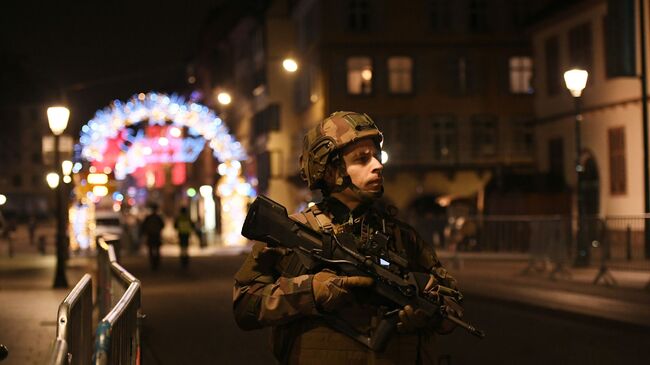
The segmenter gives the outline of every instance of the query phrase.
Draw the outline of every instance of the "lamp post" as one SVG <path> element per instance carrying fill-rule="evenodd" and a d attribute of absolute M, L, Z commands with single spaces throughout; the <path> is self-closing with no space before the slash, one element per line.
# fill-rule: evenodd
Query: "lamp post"
<path fill-rule="evenodd" d="M 586 85 L 588 77 L 588 72 L 580 69 L 572 69 L 564 73 L 564 79 L 567 88 L 573 97 L 575 106 L 575 119 L 574 123 L 575 129 L 575 136 L 576 154 L 575 159 L 576 181 L 576 188 L 577 222 L 576 232 L 577 254 L 575 261 L 575 266 L 585 266 L 589 265 L 590 257 L 590 251 L 586 240 L 583 236 L 583 224 L 584 206 L 582 194 L 582 175 L 584 168 L 581 163 L 581 123 L 583 119 L 581 109 L 581 94 Z"/>
<path fill-rule="evenodd" d="M 70 112 L 67 108 L 60 106 L 56 106 L 47 108 L 47 113 L 49 126 L 54 136 L 54 165 L 56 170 L 55 177 L 52 173 L 48 174 L 48 184 L 55 191 L 56 241 L 56 254 L 57 260 L 56 264 L 55 277 L 53 286 L 56 288 L 67 288 L 68 284 L 65 271 L 68 247 L 65 237 L 65 223 L 63 220 L 63 210 L 61 184 L 59 184 L 59 179 L 61 168 L 59 149 L 59 138 L 67 126 Z"/>

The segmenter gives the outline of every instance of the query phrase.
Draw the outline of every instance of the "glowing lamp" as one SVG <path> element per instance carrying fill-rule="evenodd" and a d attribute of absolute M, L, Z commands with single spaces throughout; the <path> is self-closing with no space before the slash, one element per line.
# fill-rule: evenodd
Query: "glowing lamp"
<path fill-rule="evenodd" d="M 385 151 L 381 151 L 381 163 L 384 164 L 388 161 L 389 157 L 388 153 Z"/>
<path fill-rule="evenodd" d="M 60 178 L 58 174 L 54 172 L 51 172 L 46 175 L 46 179 L 48 186 L 52 189 L 54 189 L 58 187 Z"/>
<path fill-rule="evenodd" d="M 7 200 L 6 196 L 2 194 L 0 194 L 0 206 L 5 204 Z"/>
<path fill-rule="evenodd" d="M 92 173 L 87 175 L 87 181 L 89 184 L 96 185 L 102 185 L 107 183 L 108 181 L 108 177 L 106 174 L 100 173 Z"/>
<path fill-rule="evenodd" d="M 361 75 L 362 79 L 366 81 L 370 81 L 372 78 L 372 71 L 369 69 L 364 69 L 361 73 Z"/>
<path fill-rule="evenodd" d="M 99 186 L 94 186 L 92 191 L 94 196 L 99 197 L 103 197 L 107 195 L 108 195 L 108 189 L 107 187 L 102 185 L 97 185 Z"/>
<path fill-rule="evenodd" d="M 298 67 L 298 65 L 296 61 L 294 59 L 290 58 L 287 58 L 283 60 L 282 65 L 284 69 L 288 72 L 292 73 L 297 71 Z"/>
<path fill-rule="evenodd" d="M 70 175 L 64 175 L 63 177 L 63 181 L 66 185 L 67 184 L 71 183 L 72 179 Z"/>
<path fill-rule="evenodd" d="M 176 127 L 172 127 L 171 129 L 170 127 L 170 132 L 169 132 L 171 136 L 177 138 L 181 137 L 182 133 L 180 129 L 181 128 Z"/>
<path fill-rule="evenodd" d="M 61 106 L 56 106 L 47 108 L 47 113 L 49 126 L 54 135 L 58 135 L 62 134 L 65 129 L 66 129 L 70 113 L 69 109 L 65 107 Z"/>
<path fill-rule="evenodd" d="M 567 89 L 568 89 L 573 97 L 580 97 L 583 90 L 585 88 L 588 77 L 588 72 L 584 70 L 578 69 L 572 69 L 564 73 L 564 78 Z"/>
<path fill-rule="evenodd" d="M 204 185 L 200 187 L 199 190 L 200 195 L 204 198 L 212 197 L 213 188 L 209 185 Z"/>
<path fill-rule="evenodd" d="M 64 160 L 62 163 L 62 171 L 64 176 L 68 176 L 70 175 L 72 171 L 73 165 L 72 161 L 68 160 Z"/>
<path fill-rule="evenodd" d="M 231 103 L 232 99 L 229 93 L 225 92 L 220 92 L 217 96 L 217 100 L 220 104 L 224 105 L 228 105 Z"/>

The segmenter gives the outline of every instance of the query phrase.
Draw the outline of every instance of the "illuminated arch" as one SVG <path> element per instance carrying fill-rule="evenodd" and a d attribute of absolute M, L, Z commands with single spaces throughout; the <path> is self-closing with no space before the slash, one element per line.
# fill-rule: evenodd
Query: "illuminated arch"
<path fill-rule="evenodd" d="M 153 161 L 157 162 L 193 162 L 207 142 L 213 151 L 213 155 L 222 163 L 219 169 L 222 175 L 215 192 L 222 198 L 222 221 L 225 244 L 236 245 L 245 243 L 238 232 L 245 216 L 246 205 L 241 202 L 243 198 L 256 195 L 254 191 L 241 177 L 241 166 L 239 162 L 245 160 L 247 156 L 240 143 L 231 135 L 221 119 L 206 106 L 186 100 L 181 96 L 150 92 L 137 94 L 126 102 L 116 100 L 107 107 L 98 111 L 90 121 L 82 127 L 80 138 L 81 155 L 83 159 L 93 162 L 103 162 L 110 144 L 117 140 L 124 142 L 124 130 L 146 122 L 148 126 L 162 126 L 183 128 L 191 138 L 183 138 L 179 149 L 179 156 L 169 154 L 171 161 Z M 120 179 L 151 162 L 145 159 L 147 145 L 142 142 L 146 136 L 129 136 L 129 146 L 124 148 L 116 159 L 110 162 L 116 178 Z M 203 198 L 207 199 L 209 194 L 202 194 Z"/>
<path fill-rule="evenodd" d="M 147 94 L 141 93 L 134 96 L 126 103 L 116 100 L 108 107 L 98 111 L 95 115 L 82 129 L 80 138 L 81 154 L 84 159 L 91 161 L 102 160 L 108 140 L 116 137 L 123 128 L 139 123 L 147 121 L 149 125 L 163 125 L 169 122 L 175 126 L 188 128 L 191 134 L 202 136 L 209 144 L 215 157 L 222 162 L 234 160 L 241 161 L 246 159 L 246 154 L 241 145 L 228 131 L 222 120 L 206 106 L 192 102 L 186 102 L 183 97 L 173 94 L 169 96 L 152 92 Z"/>

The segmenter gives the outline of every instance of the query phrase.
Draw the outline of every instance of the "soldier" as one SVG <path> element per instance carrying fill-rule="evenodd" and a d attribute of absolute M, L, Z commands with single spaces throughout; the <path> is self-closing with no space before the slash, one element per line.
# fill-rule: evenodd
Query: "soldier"
<path fill-rule="evenodd" d="M 234 316 L 241 329 L 250 330 L 272 325 L 273 350 L 275 357 L 283 364 L 437 364 L 435 333 L 449 333 L 455 327 L 450 321 L 437 318 L 427 318 L 421 310 L 406 306 L 399 313 L 398 333 L 394 334 L 384 351 L 375 353 L 344 334 L 329 327 L 322 314 L 335 315 L 363 333 L 372 332 L 384 307 L 380 298 L 374 297 L 368 288 L 373 284 L 372 278 L 356 276 L 339 276 L 332 271 L 309 272 L 301 265 L 296 254 L 279 248 L 270 248 L 258 241 L 236 275 L 234 289 Z M 321 189 L 324 201 L 290 217 L 319 231 L 353 233 L 361 242 L 368 238 L 370 232 L 381 231 L 390 236 L 390 249 L 408 260 L 410 270 L 431 273 L 427 289 L 437 284 L 455 288 L 455 281 L 442 266 L 432 250 L 410 226 L 396 219 L 394 209 L 388 209 L 377 200 L 383 195 L 381 152 L 382 135 L 368 115 L 351 112 L 335 112 L 308 132 L 304 139 L 301 161 L 301 174 L 311 190 Z M 457 303 L 449 302 L 456 315 L 462 316 L 462 309 Z"/>

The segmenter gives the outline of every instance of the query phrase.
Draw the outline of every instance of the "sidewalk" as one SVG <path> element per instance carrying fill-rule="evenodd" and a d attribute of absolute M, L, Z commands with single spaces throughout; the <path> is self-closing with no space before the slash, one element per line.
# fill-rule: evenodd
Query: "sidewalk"
<path fill-rule="evenodd" d="M 69 289 L 52 289 L 56 260 L 51 235 L 45 255 L 41 255 L 35 246 L 30 245 L 22 226 L 14 235 L 14 257 L 9 257 L 6 240 L 0 241 L 0 343 L 8 347 L 9 355 L 1 365 L 43 364 L 48 355 L 51 344 L 55 337 L 58 306 L 87 270 L 88 258 L 71 258 L 68 262 L 67 277 Z"/>
<path fill-rule="evenodd" d="M 551 274 L 553 269 L 550 265 L 529 267 L 530 263 L 527 255 L 520 254 L 468 253 L 460 253 L 456 259 L 450 252 L 438 252 L 443 265 L 457 278 L 462 291 L 468 296 L 477 296 L 489 299 L 538 307 L 555 312 L 643 327 L 650 328 L 650 290 L 645 288 L 650 281 L 650 262 L 647 260 L 611 266 L 609 273 L 617 285 L 593 284 L 599 272 L 599 265 L 582 268 L 567 267 L 552 278 Z"/>

